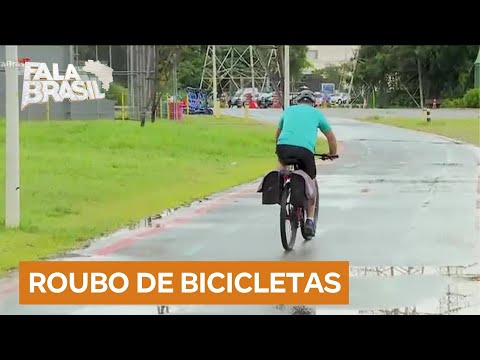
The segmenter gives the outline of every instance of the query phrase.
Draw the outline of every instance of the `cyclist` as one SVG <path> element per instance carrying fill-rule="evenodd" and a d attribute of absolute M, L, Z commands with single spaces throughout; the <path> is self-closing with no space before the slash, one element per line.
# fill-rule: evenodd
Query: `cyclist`
<path fill-rule="evenodd" d="M 288 107 L 283 113 L 279 122 L 276 134 L 276 152 L 281 169 L 284 169 L 288 159 L 296 159 L 299 163 L 299 169 L 304 170 L 314 181 L 316 178 L 316 167 L 314 155 L 318 132 L 318 128 L 324 134 L 328 141 L 329 149 L 329 155 L 337 155 L 337 147 L 336 138 L 325 116 L 319 110 L 314 107 L 315 103 L 315 97 L 312 91 L 304 88 L 297 97 L 297 105 Z M 308 236 L 315 236 L 314 218 L 315 208 L 315 199 L 307 210 L 307 219 L 305 225 L 305 231 Z"/>

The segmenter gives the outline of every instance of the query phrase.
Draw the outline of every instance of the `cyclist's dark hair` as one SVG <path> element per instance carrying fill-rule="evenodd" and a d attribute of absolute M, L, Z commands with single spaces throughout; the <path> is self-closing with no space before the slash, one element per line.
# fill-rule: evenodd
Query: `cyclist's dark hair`
<path fill-rule="evenodd" d="M 313 92 L 309 90 L 302 90 L 298 96 L 297 97 L 297 103 L 308 103 L 315 104 L 315 97 Z"/>

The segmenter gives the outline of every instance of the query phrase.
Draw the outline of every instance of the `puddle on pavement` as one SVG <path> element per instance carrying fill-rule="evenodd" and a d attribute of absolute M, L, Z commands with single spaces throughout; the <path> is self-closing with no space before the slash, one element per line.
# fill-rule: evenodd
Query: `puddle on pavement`
<path fill-rule="evenodd" d="M 400 306 L 388 308 L 377 308 L 357 309 L 350 306 L 327 306 L 323 307 L 307 305 L 278 305 L 271 307 L 264 307 L 263 314 L 282 315 L 443 315 L 480 314 L 480 267 L 478 263 L 462 266 L 354 266 L 350 267 L 350 278 L 414 276 L 438 276 L 451 278 L 459 281 L 446 284 L 439 298 L 427 298 L 422 303 L 411 306 Z M 159 315 L 190 313 L 194 307 L 159 305 L 156 310 Z M 228 306 L 212 306 L 202 306 L 202 313 L 209 314 L 229 314 Z M 235 313 L 249 314 L 250 306 L 243 306 L 241 310 L 236 309 Z M 262 310 L 256 309 L 252 312 L 262 314 Z"/>
<path fill-rule="evenodd" d="M 99 241 L 108 239 L 116 236 L 123 235 L 130 232 L 134 230 L 138 230 L 147 229 L 155 227 L 160 227 L 160 223 L 157 221 L 163 219 L 173 214 L 177 211 L 181 209 L 185 209 L 192 208 L 212 199 L 211 197 L 206 197 L 195 201 L 191 203 L 185 203 L 180 205 L 176 207 L 167 209 L 160 213 L 152 215 L 137 222 L 124 227 L 117 230 L 111 233 L 103 235 L 91 240 L 89 244 L 87 244 L 82 247 L 84 249 L 90 247 L 91 243 Z"/>
<path fill-rule="evenodd" d="M 182 315 L 194 314 L 217 315 L 225 314 L 226 315 L 243 315 L 247 314 L 268 315 L 316 315 L 317 310 L 315 306 L 295 305 L 289 306 L 284 305 L 268 306 L 251 306 L 247 305 L 241 306 L 217 305 L 193 306 L 180 306 L 158 305 L 156 309 L 158 315 Z"/>
<path fill-rule="evenodd" d="M 434 275 L 460 278 L 475 281 L 480 281 L 480 266 L 477 262 L 472 264 L 464 266 L 463 265 L 459 266 L 378 266 L 374 267 L 368 266 L 354 266 L 350 267 L 350 278 L 357 277 L 394 276 Z"/>
<path fill-rule="evenodd" d="M 432 163 L 432 165 L 439 166 L 463 166 L 463 164 L 457 163 Z"/>
<path fill-rule="evenodd" d="M 415 266 L 355 267 L 350 268 L 350 278 L 367 277 L 385 277 L 408 276 L 438 276 L 456 279 L 457 281 L 450 282 L 446 285 L 440 298 L 434 299 L 428 299 L 421 304 L 413 306 L 357 310 L 357 314 L 362 315 L 442 315 L 465 314 L 480 314 L 480 267 L 478 263 L 463 266 Z"/>
<path fill-rule="evenodd" d="M 293 306 L 277 305 L 275 308 L 288 315 L 316 315 L 316 307 L 312 306 L 299 305 Z"/>
<path fill-rule="evenodd" d="M 82 258 L 89 257 L 89 255 L 85 255 L 72 252 L 74 253 L 70 253 L 60 254 L 54 255 L 41 258 L 39 260 L 43 261 L 56 260 L 62 259 L 77 258 Z"/>
<path fill-rule="evenodd" d="M 144 229 L 149 228 L 155 227 L 159 227 L 160 225 L 157 221 L 165 218 L 179 210 L 184 209 L 188 209 L 197 207 L 205 202 L 213 200 L 212 196 L 208 196 L 201 199 L 194 201 L 190 203 L 184 203 L 176 207 L 164 210 L 162 213 L 156 214 L 153 215 L 141 220 L 138 222 L 130 225 L 123 229 L 119 230 L 119 231 Z M 232 202 L 238 202 L 238 200 L 232 199 Z"/>
<path fill-rule="evenodd" d="M 441 183 L 456 184 L 464 183 L 468 184 L 473 182 L 473 180 L 464 180 L 458 179 L 454 180 L 450 179 L 439 179 L 435 178 L 431 179 L 408 179 L 404 180 L 398 179 L 393 179 L 377 178 L 379 179 L 361 180 L 357 180 L 356 183 L 366 183 L 370 184 L 377 183 L 386 183 L 409 184 L 437 184 Z"/>

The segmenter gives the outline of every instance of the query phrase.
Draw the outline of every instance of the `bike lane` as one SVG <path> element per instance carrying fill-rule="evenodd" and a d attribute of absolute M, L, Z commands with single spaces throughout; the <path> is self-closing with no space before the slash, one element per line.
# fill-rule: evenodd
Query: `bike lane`
<path fill-rule="evenodd" d="M 478 156 L 470 146 L 456 144 L 440 137 L 344 119 L 331 119 L 338 138 L 345 146 L 340 159 L 333 162 L 322 162 L 318 169 L 320 196 L 319 224 L 316 237 L 308 243 L 298 238 L 294 251 L 285 254 L 279 241 L 279 206 L 262 206 L 260 194 L 255 193 L 259 182 L 251 183 L 214 196 L 210 199 L 179 210 L 161 219 L 148 222 L 133 230 L 126 230 L 95 242 L 89 248 L 74 252 L 63 260 L 346 260 L 351 262 L 351 305 L 334 307 L 230 306 L 168 306 L 168 314 L 332 314 L 405 312 L 428 313 L 444 313 L 454 308 L 467 313 L 478 313 L 478 283 L 471 279 L 479 273 L 474 264 L 479 260 L 477 195 L 480 191 Z M 0 282 L 0 313 L 39 314 L 157 314 L 163 309 L 153 306 L 18 306 L 16 274 Z M 277 114 L 268 111 L 253 115 L 274 120 Z M 452 306 L 452 294 L 459 294 L 457 304 Z"/>

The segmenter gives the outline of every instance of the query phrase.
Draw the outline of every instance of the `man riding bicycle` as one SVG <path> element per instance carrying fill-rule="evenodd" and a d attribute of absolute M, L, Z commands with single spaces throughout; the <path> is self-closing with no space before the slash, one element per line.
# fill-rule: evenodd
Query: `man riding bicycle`
<path fill-rule="evenodd" d="M 300 169 L 309 175 L 314 181 L 316 178 L 316 165 L 314 155 L 318 132 L 318 128 L 324 134 L 328 141 L 329 149 L 329 155 L 337 155 L 337 147 L 336 138 L 325 116 L 319 110 L 314 107 L 315 103 L 315 97 L 312 91 L 304 88 L 297 97 L 297 105 L 288 107 L 283 113 L 279 122 L 276 134 L 276 152 L 281 169 L 284 169 L 288 160 L 294 159 L 298 161 Z M 313 237 L 315 233 L 314 217 L 315 211 L 315 199 L 307 210 L 307 219 L 305 225 L 306 234 Z"/>

